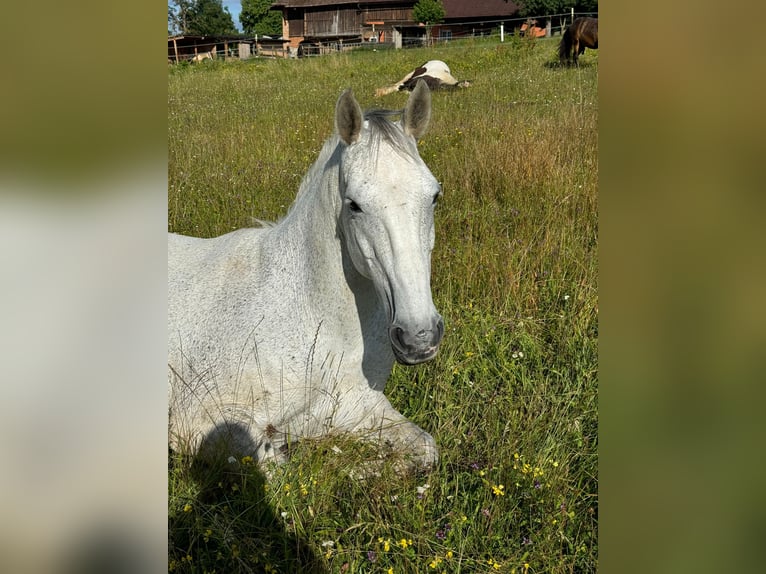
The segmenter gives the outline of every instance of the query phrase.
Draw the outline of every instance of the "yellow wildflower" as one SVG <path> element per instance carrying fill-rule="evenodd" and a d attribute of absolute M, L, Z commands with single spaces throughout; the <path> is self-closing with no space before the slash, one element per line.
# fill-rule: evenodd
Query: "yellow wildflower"
<path fill-rule="evenodd" d="M 447 559 L 451 559 L 453 557 L 453 553 L 450 549 L 448 552 L 447 550 L 446 557 Z"/>
<path fill-rule="evenodd" d="M 494 495 L 497 496 L 504 496 L 505 494 L 504 489 L 504 485 L 500 484 L 501 485 L 492 485 L 492 490 Z"/>
<path fill-rule="evenodd" d="M 187 503 L 184 507 L 183 510 L 183 511 L 187 513 L 191 511 L 193 507 L 192 506 L 192 505 Z"/>

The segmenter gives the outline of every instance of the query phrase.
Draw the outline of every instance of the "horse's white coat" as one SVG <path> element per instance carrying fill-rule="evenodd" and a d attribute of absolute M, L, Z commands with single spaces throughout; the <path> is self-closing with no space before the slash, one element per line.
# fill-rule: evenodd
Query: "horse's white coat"
<path fill-rule="evenodd" d="M 240 230 L 209 240 L 169 234 L 169 384 L 171 445 L 214 453 L 257 456 L 259 460 L 282 459 L 288 439 L 319 436 L 332 432 L 351 432 L 383 441 L 410 455 L 415 466 L 431 466 L 439 459 L 433 438 L 394 409 L 382 392 L 395 360 L 412 365 L 434 357 L 443 333 L 443 323 L 432 302 L 430 287 L 430 257 L 434 242 L 433 208 L 441 188 L 417 152 L 416 141 L 425 131 L 430 117 L 430 92 L 422 81 L 411 95 L 400 122 L 391 122 L 386 114 L 369 112 L 365 117 L 349 89 L 341 95 L 336 106 L 336 134 L 328 140 L 301 185 L 297 199 L 285 218 L 272 227 Z"/>
<path fill-rule="evenodd" d="M 204 52 L 194 55 L 190 60 L 192 63 L 201 62 L 207 59 L 208 59 L 212 60 L 213 58 L 212 52 Z"/>

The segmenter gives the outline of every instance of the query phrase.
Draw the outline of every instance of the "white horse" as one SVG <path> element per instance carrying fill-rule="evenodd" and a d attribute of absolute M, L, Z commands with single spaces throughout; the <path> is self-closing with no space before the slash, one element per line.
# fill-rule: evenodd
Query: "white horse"
<path fill-rule="evenodd" d="M 409 366 L 434 358 L 444 331 L 443 321 L 433 304 L 430 286 L 431 254 L 434 244 L 434 207 L 442 189 L 419 155 L 415 141 L 425 133 L 431 114 L 431 94 L 424 81 L 412 93 L 403 111 L 362 111 L 350 89 L 340 94 L 335 111 L 335 131 L 304 178 L 295 202 L 284 219 L 271 227 L 242 229 L 209 240 L 169 234 L 169 295 L 170 441 L 174 448 L 185 447 L 205 456 L 252 456 L 260 461 L 285 459 L 287 441 L 337 432 L 378 440 L 403 453 L 406 467 L 428 468 L 439 460 L 434 438 L 394 409 L 382 392 L 396 360 Z"/>
<path fill-rule="evenodd" d="M 208 59 L 213 61 L 213 56 L 211 51 L 207 51 L 209 52 L 198 53 L 189 60 L 193 63 L 197 63 L 202 62 Z"/>

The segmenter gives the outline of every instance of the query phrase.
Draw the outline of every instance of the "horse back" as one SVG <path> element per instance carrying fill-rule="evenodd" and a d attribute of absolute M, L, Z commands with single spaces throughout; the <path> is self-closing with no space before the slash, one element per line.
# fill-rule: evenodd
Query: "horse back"
<path fill-rule="evenodd" d="M 171 317 L 173 309 L 182 308 L 197 303 L 207 294 L 219 292 L 223 289 L 229 290 L 240 284 L 255 281 L 261 257 L 260 240 L 268 229 L 241 229 L 224 235 L 212 238 L 198 238 L 175 234 L 168 234 L 168 299 Z M 201 312 L 204 306 L 200 306 L 196 308 Z"/>

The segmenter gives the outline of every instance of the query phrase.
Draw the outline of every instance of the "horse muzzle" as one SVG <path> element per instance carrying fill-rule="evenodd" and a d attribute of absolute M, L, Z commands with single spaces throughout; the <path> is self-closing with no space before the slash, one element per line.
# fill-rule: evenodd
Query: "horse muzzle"
<path fill-rule="evenodd" d="M 429 329 L 409 330 L 396 323 L 392 324 L 389 330 L 389 335 L 395 357 L 398 362 L 405 365 L 414 365 L 431 360 L 437 354 L 440 343 L 444 333 L 444 325 L 442 317 L 437 315 Z"/>

